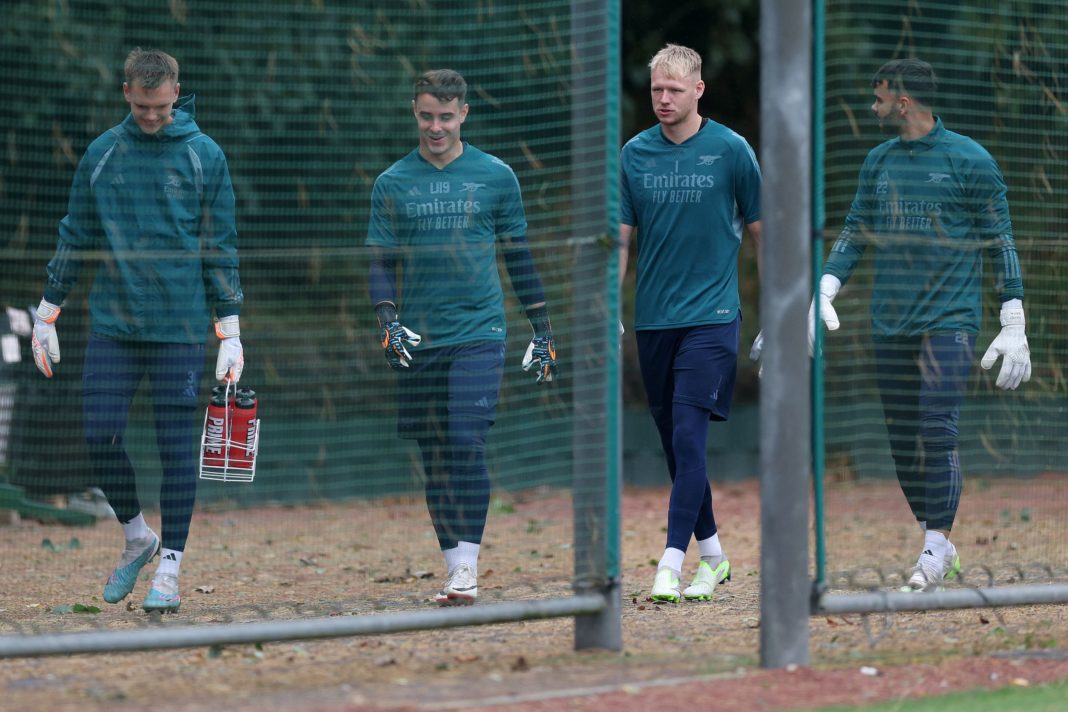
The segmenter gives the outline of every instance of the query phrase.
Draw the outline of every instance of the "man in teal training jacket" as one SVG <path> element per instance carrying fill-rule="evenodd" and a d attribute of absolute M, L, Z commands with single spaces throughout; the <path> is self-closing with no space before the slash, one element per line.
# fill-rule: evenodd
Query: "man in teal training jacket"
<path fill-rule="evenodd" d="M 974 140 L 946 129 L 932 110 L 937 94 L 937 79 L 930 65 L 914 58 L 887 62 L 871 80 L 875 98 L 871 108 L 882 129 L 895 137 L 872 149 L 861 167 L 857 192 L 841 234 L 833 246 L 819 284 L 820 318 L 831 331 L 840 327 L 832 302 L 870 244 L 874 248 L 875 269 L 870 308 L 876 375 L 897 476 L 908 503 L 925 536 L 924 546 L 904 590 L 933 592 L 960 572 L 960 560 L 950 536 L 960 499 L 962 478 L 957 449 L 959 413 L 972 367 L 974 346 L 981 322 L 981 284 L 984 251 L 994 266 L 1002 329 L 980 361 L 985 370 L 1003 358 L 996 386 L 1013 390 L 1031 377 L 1031 364 L 1024 328 L 1023 285 L 1008 207 L 1006 185 L 995 159 Z M 809 318 L 810 347 L 816 333 L 812 309 Z"/>
<path fill-rule="evenodd" d="M 194 96 L 179 99 L 178 62 L 165 52 L 137 48 L 126 57 L 123 90 L 131 114 L 91 143 L 75 171 L 67 215 L 60 221 L 58 246 L 48 266 L 43 298 L 36 313 L 32 343 L 36 366 L 49 379 L 61 356 L 55 325 L 65 298 L 74 287 L 83 261 L 102 253 L 89 298 L 91 329 L 86 351 L 83 381 L 85 436 L 94 476 L 123 528 L 126 546 L 102 593 L 106 603 L 117 603 L 132 592 L 142 568 L 159 553 L 160 562 L 142 607 L 148 611 L 176 611 L 180 604 L 178 578 L 195 500 L 197 481 L 193 447 L 198 436 L 197 407 L 206 341 L 214 312 L 220 345 L 215 376 L 236 384 L 244 364 L 238 317 L 243 300 L 238 270 L 233 190 L 225 157 L 218 144 L 201 132 L 194 119 Z M 138 497 L 134 472 L 123 441 L 130 407 L 141 380 L 147 378 L 163 475 L 160 492 L 161 537 L 147 526 Z"/>

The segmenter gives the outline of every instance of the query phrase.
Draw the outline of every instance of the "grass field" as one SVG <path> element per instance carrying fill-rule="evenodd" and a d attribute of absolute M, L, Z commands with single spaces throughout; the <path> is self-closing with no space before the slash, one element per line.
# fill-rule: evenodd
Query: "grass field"
<path fill-rule="evenodd" d="M 983 712 L 987 710 L 1002 712 L 1062 712 L 1068 705 L 1068 683 L 1063 682 L 1053 684 L 1031 687 L 1017 683 L 989 692 L 979 692 L 957 693 L 922 699 L 909 699 L 907 706 L 908 712 Z M 825 707 L 818 712 L 896 712 L 905 708 L 902 700 L 861 707 Z"/>

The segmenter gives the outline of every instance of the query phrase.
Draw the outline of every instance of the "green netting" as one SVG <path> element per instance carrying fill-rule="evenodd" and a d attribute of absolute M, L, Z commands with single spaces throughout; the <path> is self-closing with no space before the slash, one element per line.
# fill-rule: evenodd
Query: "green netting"
<path fill-rule="evenodd" d="M 1025 292 L 1024 304 L 1033 370 L 1031 381 L 1012 393 L 994 387 L 1000 361 L 991 372 L 981 370 L 978 362 L 999 329 L 1000 302 L 987 243 L 962 250 L 947 243 L 944 249 L 968 260 L 980 249 L 983 259 L 981 324 L 959 421 L 959 461 L 963 476 L 963 494 L 953 537 L 966 567 L 974 565 L 969 583 L 978 584 L 1063 579 L 1068 558 L 1061 515 L 1068 496 L 1068 440 L 1065 429 L 1066 385 L 1062 374 L 1067 324 L 1064 287 L 1067 262 L 1060 244 L 1068 214 L 1068 175 L 1063 155 L 1068 129 L 1065 95 L 1068 24 L 1061 2 L 906 3 L 877 1 L 828 3 L 826 20 L 825 177 L 825 244 L 829 251 L 842 226 L 857 188 L 859 167 L 870 150 L 885 139 L 872 115 L 872 76 L 887 60 L 914 57 L 930 62 L 940 78 L 940 91 L 933 107 L 947 129 L 972 137 L 991 153 L 1004 174 Z M 836 496 L 881 482 L 897 484 L 875 372 L 893 365 L 874 361 L 870 311 L 877 241 L 902 247 L 919 232 L 905 224 L 898 234 L 865 237 L 867 252 L 834 304 L 843 326 L 825 339 L 828 568 L 835 571 L 835 536 L 860 514 L 835 509 Z M 876 507 L 884 534 L 873 540 L 870 565 L 884 572 L 909 572 L 924 541 L 896 485 Z M 926 265 L 916 262 L 892 276 L 896 282 L 915 285 L 916 300 L 938 299 L 946 284 L 924 279 Z M 905 188 L 938 201 L 941 185 Z M 932 210 L 919 208 L 908 215 L 938 221 Z M 871 579 L 853 573 L 841 580 L 869 586 Z M 914 181 L 936 180 L 923 171 Z"/>
<path fill-rule="evenodd" d="M 541 388 L 519 366 L 532 332 L 500 259 L 507 323 L 503 385 L 486 455 L 495 493 L 491 511 L 508 510 L 508 491 L 541 492 L 590 502 L 575 512 L 601 551 L 573 573 L 598 579 L 618 573 L 616 509 L 608 506 L 614 461 L 617 381 L 615 254 L 606 239 L 613 223 L 619 80 L 606 70 L 618 61 L 618 11 L 597 4 L 563 1 L 350 3 L 346 2 L 203 2 L 188 0 L 148 9 L 135 2 L 10 3 L 2 30 L 0 108 L 4 145 L 0 171 L 0 296 L 7 308 L 5 360 L 0 366 L 0 481 L 23 488 L 28 496 L 57 503 L 94 485 L 82 439 L 81 365 L 89 328 L 87 299 L 95 264 L 85 270 L 57 325 L 63 357 L 51 382 L 39 377 L 30 354 L 26 319 L 39 300 L 75 169 L 89 142 L 125 117 L 122 62 L 132 47 L 159 47 L 179 59 L 182 95 L 196 94 L 198 124 L 225 150 L 236 195 L 241 275 L 246 300 L 240 321 L 247 364 L 241 383 L 257 390 L 262 427 L 257 470 L 252 484 L 199 482 L 198 513 L 274 504 L 297 505 L 371 498 L 419 507 L 423 494 L 423 465 L 414 442 L 396 437 L 396 379 L 383 358 L 368 289 L 369 252 L 365 245 L 374 178 L 418 145 L 411 105 L 413 80 L 424 70 L 449 67 L 466 76 L 470 109 L 462 137 L 513 167 L 521 185 L 534 261 L 544 285 L 560 356 L 559 380 Z M 157 517 L 160 467 L 145 386 L 132 406 L 126 440 L 150 518 Z M 442 573 L 426 513 L 396 555 Z M 217 341 L 210 337 L 200 392 L 201 414 L 213 379 Z M 243 536 L 264 540 L 284 535 L 269 515 Z M 440 279 L 451 279 L 461 267 L 442 249 Z M 355 532 L 378 526 L 359 519 L 345 523 Z"/>

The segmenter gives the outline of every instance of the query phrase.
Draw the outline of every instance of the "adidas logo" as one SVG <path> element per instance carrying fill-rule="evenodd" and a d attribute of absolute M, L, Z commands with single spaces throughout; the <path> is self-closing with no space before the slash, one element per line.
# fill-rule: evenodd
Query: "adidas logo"
<path fill-rule="evenodd" d="M 924 555 L 933 556 L 933 552 L 929 549 L 927 549 L 923 551 L 923 553 Z"/>
<path fill-rule="evenodd" d="M 163 557 L 163 560 L 175 561 L 178 559 L 177 558 L 174 553 L 168 553 L 167 555 Z"/>

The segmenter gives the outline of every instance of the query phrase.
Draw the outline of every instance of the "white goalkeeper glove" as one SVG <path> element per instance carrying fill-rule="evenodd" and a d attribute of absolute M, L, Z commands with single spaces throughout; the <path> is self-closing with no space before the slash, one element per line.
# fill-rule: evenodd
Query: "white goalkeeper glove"
<path fill-rule="evenodd" d="M 758 378 L 762 378 L 763 366 L 761 361 L 761 357 L 763 345 L 763 335 L 761 329 L 753 342 L 749 355 L 750 360 L 759 364 L 758 373 Z"/>
<path fill-rule="evenodd" d="M 829 331 L 837 330 L 840 326 L 840 322 L 832 303 L 841 287 L 841 281 L 833 275 L 825 274 L 820 279 L 818 294 L 820 311 L 820 317 Z M 809 355 L 813 356 L 816 332 L 815 317 L 815 296 L 810 306 L 808 321 L 808 335 Z"/>
<path fill-rule="evenodd" d="M 1029 381 L 1031 376 L 1031 364 L 1028 344 L 1025 333 L 1025 319 L 1021 299 L 1012 299 L 1003 303 L 1000 314 L 1001 330 L 992 342 L 982 358 L 981 365 L 983 369 L 988 370 L 993 366 L 999 356 L 1003 357 L 1001 369 L 996 380 L 996 386 L 1005 390 L 1015 390 L 1023 382 Z"/>
<path fill-rule="evenodd" d="M 240 333 L 239 318 L 236 314 L 218 320 L 215 325 L 215 332 L 220 341 L 220 345 L 215 374 L 217 380 L 235 384 L 240 380 L 244 365 L 243 348 L 239 337 Z"/>
<path fill-rule="evenodd" d="M 54 324 L 61 312 L 61 308 L 42 299 L 35 313 L 33 332 L 31 343 L 34 360 L 37 367 L 45 377 L 49 378 L 53 376 L 52 363 L 60 363 L 61 357 L 59 344 Z"/>

